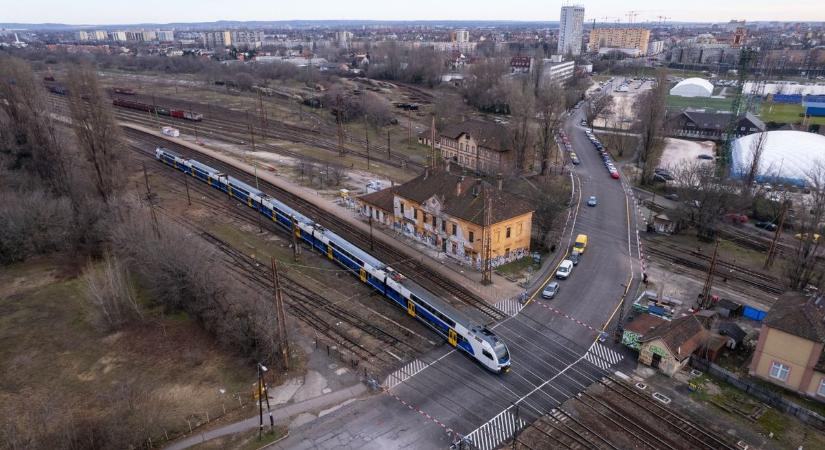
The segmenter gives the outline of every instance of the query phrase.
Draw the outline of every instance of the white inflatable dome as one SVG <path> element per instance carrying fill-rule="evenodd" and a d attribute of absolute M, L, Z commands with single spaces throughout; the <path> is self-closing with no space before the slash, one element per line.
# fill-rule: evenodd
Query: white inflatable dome
<path fill-rule="evenodd" d="M 757 133 L 742 137 L 733 142 L 731 158 L 731 176 L 735 178 L 743 178 L 749 170 L 753 158 L 754 150 L 761 135 L 766 134 L 764 142 L 756 179 L 760 182 L 777 182 L 796 185 L 802 187 L 812 184 L 811 175 L 825 176 L 825 136 L 801 131 L 780 130 L 761 133 Z"/>
<path fill-rule="evenodd" d="M 675 85 L 670 91 L 670 95 L 686 97 L 710 97 L 713 92 L 713 85 L 707 80 L 700 78 L 688 78 Z"/>

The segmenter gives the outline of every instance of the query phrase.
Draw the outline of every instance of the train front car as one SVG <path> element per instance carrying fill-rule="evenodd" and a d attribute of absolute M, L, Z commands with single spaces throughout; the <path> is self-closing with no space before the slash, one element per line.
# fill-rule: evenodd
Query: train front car
<path fill-rule="evenodd" d="M 483 348 L 482 355 L 484 357 L 479 359 L 490 369 L 498 373 L 507 373 L 510 369 L 511 365 L 510 354 L 506 344 L 493 333 L 485 327 L 477 327 L 471 330 L 476 339 L 481 339 Z"/>

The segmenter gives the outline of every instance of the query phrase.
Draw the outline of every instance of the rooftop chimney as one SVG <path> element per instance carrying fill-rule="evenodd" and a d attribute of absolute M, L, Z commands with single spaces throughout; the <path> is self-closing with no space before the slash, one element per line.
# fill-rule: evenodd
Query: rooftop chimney
<path fill-rule="evenodd" d="M 428 178 L 429 172 L 429 167 L 425 167 L 424 175 L 423 179 L 426 180 Z"/>
<path fill-rule="evenodd" d="M 497 188 L 500 192 L 502 190 L 503 186 L 503 177 L 502 173 L 498 172 L 496 178 L 497 184 Z"/>
<path fill-rule="evenodd" d="M 475 185 L 474 185 L 472 193 L 474 197 L 478 197 L 480 195 L 482 184 L 482 180 L 479 176 L 478 178 L 477 176 Z"/>
<path fill-rule="evenodd" d="M 464 176 L 459 176 L 456 185 L 456 196 L 460 196 L 462 192 L 462 184 L 464 180 Z"/>

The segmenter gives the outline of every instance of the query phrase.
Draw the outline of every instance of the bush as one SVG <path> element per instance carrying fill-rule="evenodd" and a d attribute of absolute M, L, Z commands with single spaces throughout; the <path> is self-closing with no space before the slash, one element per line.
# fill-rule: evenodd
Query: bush
<path fill-rule="evenodd" d="M 64 198 L 56 198 L 42 191 L 8 190 L 0 192 L 0 260 L 0 264 L 7 264 L 22 261 L 31 256 L 66 249 L 73 229 L 71 208 L 68 200 Z"/>

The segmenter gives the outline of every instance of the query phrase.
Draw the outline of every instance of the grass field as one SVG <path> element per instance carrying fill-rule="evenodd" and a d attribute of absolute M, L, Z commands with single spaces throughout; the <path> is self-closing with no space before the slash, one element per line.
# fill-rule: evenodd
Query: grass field
<path fill-rule="evenodd" d="M 803 113 L 803 107 L 799 104 L 782 104 L 764 103 L 759 117 L 766 122 L 789 123 L 801 123 L 804 118 L 799 115 Z M 810 124 L 816 124 L 825 125 L 825 117 L 812 117 L 809 121 Z"/>
<path fill-rule="evenodd" d="M 84 284 L 73 267 L 77 262 L 68 257 L 55 255 L 46 259 L 8 266 L 0 270 L 0 408 L 4 430 L 13 431 L 17 437 L 36 434 L 36 442 L 46 445 L 42 437 L 49 434 L 54 441 L 71 429 L 95 425 L 128 447 L 125 439 L 163 438 L 164 430 L 171 435 L 188 430 L 187 417 L 196 426 L 208 411 L 212 419 L 223 411 L 223 402 L 228 410 L 239 403 L 231 397 L 238 391 L 249 397 L 249 385 L 255 378 L 254 369 L 241 358 L 228 355 L 193 321 L 184 314 L 164 316 L 147 308 L 144 322 L 130 324 L 114 332 L 101 328 L 98 312 L 85 297 Z M 131 430 L 115 430 L 111 421 L 121 423 Z"/>
<path fill-rule="evenodd" d="M 719 111 L 730 111 L 732 101 L 730 98 L 720 99 L 714 98 L 692 97 L 668 96 L 667 101 L 667 107 L 676 109 L 691 108 L 698 109 L 702 108 Z"/>

